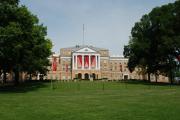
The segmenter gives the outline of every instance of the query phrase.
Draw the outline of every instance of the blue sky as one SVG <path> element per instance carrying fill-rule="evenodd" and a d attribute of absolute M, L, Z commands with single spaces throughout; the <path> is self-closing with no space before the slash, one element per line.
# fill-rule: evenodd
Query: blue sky
<path fill-rule="evenodd" d="M 83 42 L 83 24 L 85 24 L 85 44 L 109 49 L 111 54 L 122 55 L 123 53 L 123 46 L 128 43 L 131 30 L 135 22 L 139 21 L 142 15 L 147 13 L 151 11 L 154 7 L 176 1 L 174 0 L 21 0 L 21 4 L 26 5 L 33 14 L 37 15 L 40 20 L 40 23 L 43 23 L 48 29 L 48 35 L 47 37 L 51 39 L 54 45 L 53 50 L 54 52 L 58 53 L 61 48 L 78 45 L 79 44 L 80 46 Z"/>

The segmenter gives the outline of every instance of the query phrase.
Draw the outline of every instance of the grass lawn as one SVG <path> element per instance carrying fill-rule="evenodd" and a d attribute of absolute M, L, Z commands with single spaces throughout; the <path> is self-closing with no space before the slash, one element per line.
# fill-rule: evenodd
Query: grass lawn
<path fill-rule="evenodd" d="M 180 86 L 160 85 L 149 85 L 141 83 L 132 83 L 110 82 L 104 82 L 106 83 L 98 82 L 59 82 L 53 83 L 55 89 L 51 90 L 51 84 L 46 82 L 32 82 L 21 85 L 17 87 L 0 87 L 0 120 L 180 120 Z"/>

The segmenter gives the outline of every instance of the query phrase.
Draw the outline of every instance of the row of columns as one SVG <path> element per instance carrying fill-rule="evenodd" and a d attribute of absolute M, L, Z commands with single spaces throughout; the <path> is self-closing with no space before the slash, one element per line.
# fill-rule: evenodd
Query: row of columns
<path fill-rule="evenodd" d="M 96 62 L 95 66 L 95 70 L 99 70 L 100 68 L 100 55 L 98 54 L 73 54 L 72 58 L 72 62 L 73 70 L 78 70 L 79 69 L 78 66 L 78 62 L 77 64 L 78 59 L 77 56 L 80 55 L 82 56 L 82 65 L 80 69 L 83 70 L 85 69 L 84 66 L 85 61 L 84 56 L 88 56 L 89 60 L 89 64 L 88 68 L 89 70 L 92 69 L 91 64 L 91 56 L 95 56 L 95 62 Z"/>

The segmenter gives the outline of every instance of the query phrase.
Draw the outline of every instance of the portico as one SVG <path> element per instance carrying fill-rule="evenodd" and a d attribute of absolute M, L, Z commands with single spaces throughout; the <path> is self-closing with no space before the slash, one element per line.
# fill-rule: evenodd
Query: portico
<path fill-rule="evenodd" d="M 72 78 L 85 79 L 98 79 L 98 77 L 100 73 L 100 54 L 97 52 L 89 48 L 84 48 L 73 52 L 72 55 Z"/>
<path fill-rule="evenodd" d="M 89 54 L 77 53 L 73 53 L 72 60 L 73 61 L 72 64 L 73 62 L 72 66 L 73 70 L 93 70 L 91 69 L 96 70 L 100 70 L 100 55 L 98 54 L 93 53 Z"/>

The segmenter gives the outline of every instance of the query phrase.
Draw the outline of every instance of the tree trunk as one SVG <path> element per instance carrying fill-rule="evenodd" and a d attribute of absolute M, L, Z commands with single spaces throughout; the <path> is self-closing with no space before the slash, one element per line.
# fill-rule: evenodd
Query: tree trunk
<path fill-rule="evenodd" d="M 151 82 L 150 78 L 151 80 L 150 76 L 150 73 L 148 73 L 148 82 Z"/>
<path fill-rule="evenodd" d="M 155 72 L 155 80 L 157 84 L 157 74 Z"/>
<path fill-rule="evenodd" d="M 30 82 L 32 79 L 32 74 L 30 72 L 29 77 Z"/>
<path fill-rule="evenodd" d="M 19 84 L 19 71 L 17 70 L 13 73 L 15 73 L 15 79 L 14 83 L 15 85 Z"/>
<path fill-rule="evenodd" d="M 173 74 L 171 69 L 169 77 L 171 85 L 172 83 L 173 85 Z"/>
<path fill-rule="evenodd" d="M 171 58 L 169 58 L 170 64 L 169 62 L 170 66 L 169 68 L 170 72 L 169 70 L 169 75 L 170 83 L 173 84 L 174 73 L 173 68 L 173 59 Z"/>
<path fill-rule="evenodd" d="M 3 70 L 3 84 L 5 84 L 7 79 L 6 72 L 7 71 Z"/>

